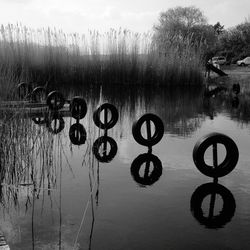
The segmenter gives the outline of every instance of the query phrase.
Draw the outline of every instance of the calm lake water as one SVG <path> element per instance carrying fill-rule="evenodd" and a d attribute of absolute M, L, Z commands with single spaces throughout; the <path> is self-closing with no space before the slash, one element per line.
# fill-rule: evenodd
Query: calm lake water
<path fill-rule="evenodd" d="M 70 127 L 76 123 L 75 119 L 67 115 L 63 119 L 62 130 L 55 134 L 44 125 L 35 124 L 30 117 L 25 119 L 41 138 L 33 140 L 32 156 L 35 160 L 35 164 L 24 181 L 21 179 L 15 183 L 9 184 L 7 179 L 2 181 L 1 212 L 0 228 L 11 249 L 90 249 L 97 250 L 198 249 L 249 249 L 250 243 L 250 122 L 250 92 L 243 82 L 238 99 L 226 92 L 207 98 L 203 97 L 203 89 L 198 87 L 171 89 L 156 88 L 135 89 L 131 87 L 122 88 L 118 86 L 111 89 L 94 89 L 90 90 L 74 89 L 65 90 L 69 98 L 75 95 L 82 95 L 88 103 L 88 111 L 86 116 L 80 120 L 86 131 L 86 142 L 81 145 L 74 145 L 69 137 Z M 203 185 L 214 182 L 212 178 L 204 175 L 196 168 L 192 156 L 194 146 L 199 139 L 212 132 L 222 133 L 234 139 L 239 151 L 239 160 L 234 170 L 226 176 L 219 178 L 219 183 L 223 193 L 215 195 L 214 210 L 211 215 L 211 195 L 213 191 L 213 184 Z M 117 124 L 107 132 L 109 137 L 114 139 L 112 146 L 107 145 L 107 150 L 115 154 L 105 162 L 98 161 L 93 153 L 93 144 L 100 137 L 104 135 L 104 131 L 95 126 L 92 117 L 97 107 L 106 102 L 112 103 L 118 109 L 119 117 Z M 152 148 L 152 153 L 147 154 L 145 159 L 139 156 L 148 152 L 148 148 L 137 143 L 132 136 L 132 124 L 146 113 L 153 113 L 159 116 L 164 124 L 164 135 L 160 142 Z M 147 160 L 148 155 L 153 155 L 158 162 L 157 168 L 150 167 L 150 173 L 146 173 L 145 167 L 135 167 L 138 159 Z M 225 155 L 225 151 L 222 147 L 217 153 L 220 161 Z M 212 161 L 212 152 L 206 152 L 206 161 Z M 199 199 L 203 201 L 199 210 Z"/>

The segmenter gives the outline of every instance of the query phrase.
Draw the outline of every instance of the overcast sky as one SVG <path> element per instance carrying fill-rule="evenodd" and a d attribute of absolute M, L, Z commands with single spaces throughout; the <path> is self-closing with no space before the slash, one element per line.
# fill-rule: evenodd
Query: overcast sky
<path fill-rule="evenodd" d="M 201 9 L 207 18 L 209 23 L 214 24 L 218 21 L 227 28 L 234 26 L 242 22 L 250 16 L 250 0 L 187 0 L 183 1 L 179 0 L 99 0 L 0 0 L 0 23 L 3 24 L 19 22 L 30 27 L 45 27 L 49 26 L 63 29 L 66 32 L 72 32 L 85 33 L 88 29 L 92 30 L 94 29 L 102 31 L 120 27 L 129 29 L 133 31 L 140 32 L 151 30 L 152 26 L 157 22 L 160 12 L 178 6 L 188 6 L 193 5 Z"/>

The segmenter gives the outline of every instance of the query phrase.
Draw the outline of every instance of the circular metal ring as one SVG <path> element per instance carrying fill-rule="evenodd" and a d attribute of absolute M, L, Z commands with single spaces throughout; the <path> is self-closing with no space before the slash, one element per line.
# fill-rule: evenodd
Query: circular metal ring
<path fill-rule="evenodd" d="M 96 126 L 102 129 L 109 129 L 113 127 L 114 127 L 118 120 L 119 114 L 118 116 L 118 111 L 114 105 L 108 103 L 104 103 L 106 104 L 103 104 L 94 112 L 93 116 L 93 120 Z M 100 116 L 100 115 L 103 110 L 104 112 L 104 122 L 101 121 Z M 108 120 L 108 111 L 112 112 L 111 113 L 111 117 L 109 121 Z"/>
<path fill-rule="evenodd" d="M 164 134 L 164 125 L 162 121 L 159 117 L 154 114 L 149 113 L 144 115 L 138 120 L 138 121 L 133 124 L 132 128 L 132 132 L 133 136 L 137 143 L 141 144 L 142 145 L 150 147 L 158 143 L 162 138 Z M 143 137 L 141 130 L 142 126 L 145 122 L 147 126 L 147 136 L 148 138 Z M 151 135 L 151 126 L 150 124 L 152 121 L 155 127 L 155 131 L 153 135 Z"/>
<path fill-rule="evenodd" d="M 199 171 L 205 175 L 215 178 L 216 177 L 220 177 L 224 176 L 228 174 L 234 169 L 237 164 L 239 156 L 239 152 L 237 146 L 233 140 L 229 137 L 223 134 L 219 133 L 211 133 L 203 137 L 196 143 L 194 148 L 193 151 L 193 159 L 195 164 Z M 204 156 L 205 152 L 209 146 L 215 145 L 217 144 L 222 144 L 225 146 L 226 152 L 226 156 L 222 163 L 221 163 L 217 166 L 211 166 L 205 163 Z"/>

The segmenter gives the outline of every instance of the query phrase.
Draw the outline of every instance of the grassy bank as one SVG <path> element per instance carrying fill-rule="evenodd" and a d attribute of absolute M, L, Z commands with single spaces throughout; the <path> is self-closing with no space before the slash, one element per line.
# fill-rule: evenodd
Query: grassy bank
<path fill-rule="evenodd" d="M 168 53 L 161 54 L 152 41 L 152 36 L 150 33 L 144 34 L 133 33 L 126 30 L 111 30 L 103 34 L 96 32 L 90 32 L 86 35 L 72 34 L 66 34 L 62 31 L 48 28 L 47 29 L 33 30 L 21 25 L 2 25 L 0 35 L 0 70 L 1 76 L 22 81 L 28 80 L 41 84 L 48 82 L 60 84 L 80 84 L 84 83 L 95 84 L 123 83 L 124 84 L 153 84 L 158 85 L 189 84 L 199 84 L 201 81 L 201 50 L 191 43 L 188 38 L 169 43 L 165 49 Z"/>

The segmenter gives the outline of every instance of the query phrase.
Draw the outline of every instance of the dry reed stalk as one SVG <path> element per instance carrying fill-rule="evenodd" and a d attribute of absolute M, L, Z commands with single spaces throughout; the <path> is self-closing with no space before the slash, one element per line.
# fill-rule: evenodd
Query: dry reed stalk
<path fill-rule="evenodd" d="M 72 34 L 65 34 L 64 32 L 49 28 L 45 29 L 34 30 L 18 24 L 14 25 L 1 26 L 0 39 L 0 73 L 7 72 L 7 75 L 11 74 L 20 80 L 25 79 L 29 79 L 38 83 L 36 84 L 43 84 L 47 81 L 60 84 L 78 83 L 85 84 L 133 83 L 146 84 L 179 84 L 178 79 L 185 80 L 181 82 L 190 84 L 201 83 L 196 78 L 200 80 L 201 70 L 201 59 L 202 53 L 200 44 L 194 44 L 192 36 L 181 39 L 178 37 L 166 38 L 164 52 L 163 54 L 155 44 L 151 33 L 140 34 L 121 29 L 117 31 L 112 29 L 108 32 L 101 34 L 96 31 L 90 32 L 86 35 Z"/>

